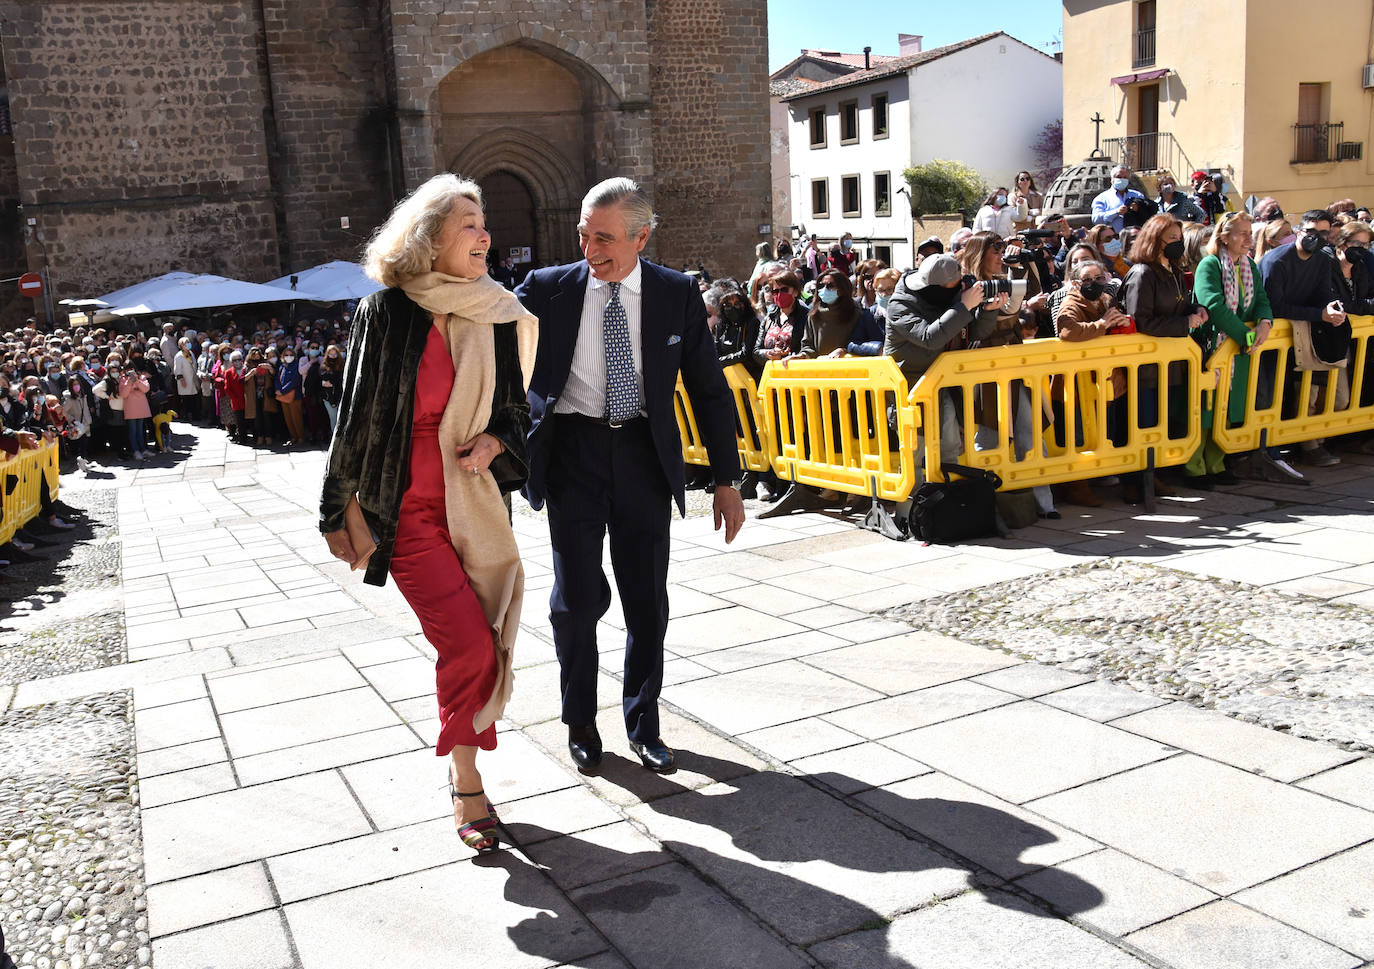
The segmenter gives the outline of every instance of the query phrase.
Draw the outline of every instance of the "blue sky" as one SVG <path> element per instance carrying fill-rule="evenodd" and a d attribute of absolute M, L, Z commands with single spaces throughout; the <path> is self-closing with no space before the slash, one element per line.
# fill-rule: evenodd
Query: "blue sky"
<path fill-rule="evenodd" d="M 928 49 L 1000 29 L 1030 45 L 1050 52 L 1061 31 L 1062 11 L 1060 0 L 889 0 L 768 0 L 769 26 L 769 73 L 789 62 L 804 47 L 860 53 L 865 45 L 871 46 L 875 54 L 897 55 L 897 33 L 923 34 L 923 47 Z"/>

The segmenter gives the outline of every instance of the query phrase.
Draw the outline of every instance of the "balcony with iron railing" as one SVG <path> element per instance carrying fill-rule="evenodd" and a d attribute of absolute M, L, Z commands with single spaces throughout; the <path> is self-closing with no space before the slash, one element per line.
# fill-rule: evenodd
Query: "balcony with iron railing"
<path fill-rule="evenodd" d="M 1177 177 L 1185 177 L 1194 169 L 1172 132 L 1153 132 L 1140 134 L 1102 139 L 1102 151 L 1116 163 L 1123 164 L 1135 171 L 1146 171 L 1167 169 Z"/>
<path fill-rule="evenodd" d="M 1133 69 L 1137 70 L 1141 68 L 1154 66 L 1156 59 L 1156 48 L 1155 27 L 1136 29 L 1134 36 L 1134 46 Z"/>
<path fill-rule="evenodd" d="M 1296 124 L 1292 126 L 1293 134 L 1293 145 L 1292 164 L 1323 163 L 1361 159 L 1363 142 L 1347 142 L 1343 140 L 1344 124 L 1340 123 Z"/>

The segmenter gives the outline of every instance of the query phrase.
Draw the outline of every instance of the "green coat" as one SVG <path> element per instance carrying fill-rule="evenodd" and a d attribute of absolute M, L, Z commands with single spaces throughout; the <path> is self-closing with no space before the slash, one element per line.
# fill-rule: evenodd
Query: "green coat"
<path fill-rule="evenodd" d="M 1248 333 L 1261 319 L 1272 319 L 1272 312 L 1259 268 L 1247 255 L 1255 285 L 1246 303 L 1237 307 L 1237 311 L 1230 310 L 1226 303 L 1223 278 L 1224 269 L 1218 255 L 1208 255 L 1197 266 L 1194 281 L 1194 300 L 1208 311 L 1208 320 L 1194 334 L 1202 345 L 1204 362 L 1228 337 L 1244 349 Z M 1236 355 L 1228 401 L 1228 418 L 1233 424 L 1243 419 L 1246 406 L 1246 394 L 1251 356 L 1242 353 Z M 1211 414 L 1204 414 L 1204 426 L 1210 426 Z"/>

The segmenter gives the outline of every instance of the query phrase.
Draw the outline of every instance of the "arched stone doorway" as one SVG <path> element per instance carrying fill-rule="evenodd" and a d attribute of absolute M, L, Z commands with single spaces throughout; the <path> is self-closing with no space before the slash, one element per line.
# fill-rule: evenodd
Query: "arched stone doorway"
<path fill-rule="evenodd" d="M 512 264 L 521 271 L 532 266 L 539 266 L 545 257 L 539 250 L 535 201 L 530 190 L 523 180 L 508 171 L 498 170 L 482 177 L 479 183 L 481 188 L 486 211 L 486 225 L 492 239 L 492 250 L 499 256 L 512 256 Z M 518 254 L 512 255 L 513 250 L 529 250 L 527 261 Z M 525 260 L 529 265 L 520 265 Z"/>
<path fill-rule="evenodd" d="M 532 265 L 515 265 L 517 273 L 541 264 L 567 263 L 579 258 L 575 229 L 581 199 L 587 188 L 608 174 L 623 172 L 619 160 L 632 153 L 624 142 L 631 141 L 619 102 L 603 78 L 585 63 L 559 49 L 528 39 L 479 53 L 458 66 L 438 84 L 434 95 L 435 143 L 441 166 L 483 185 L 489 227 L 510 223 L 510 231 L 523 231 L 532 219 L 533 240 L 505 242 L 492 227 L 494 245 L 506 249 L 518 244 L 531 246 Z"/>

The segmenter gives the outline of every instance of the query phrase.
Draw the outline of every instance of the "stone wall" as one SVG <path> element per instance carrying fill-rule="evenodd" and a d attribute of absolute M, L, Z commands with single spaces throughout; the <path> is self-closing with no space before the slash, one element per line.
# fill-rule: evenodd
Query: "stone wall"
<path fill-rule="evenodd" d="M 771 223 L 770 125 L 767 65 L 767 13 L 765 0 L 646 0 L 654 65 L 650 75 L 656 191 L 655 202 L 661 218 L 657 252 L 673 268 L 702 261 L 713 274 L 746 277 L 754 262 L 754 245 L 770 236 L 758 234 L 759 225 Z"/>

